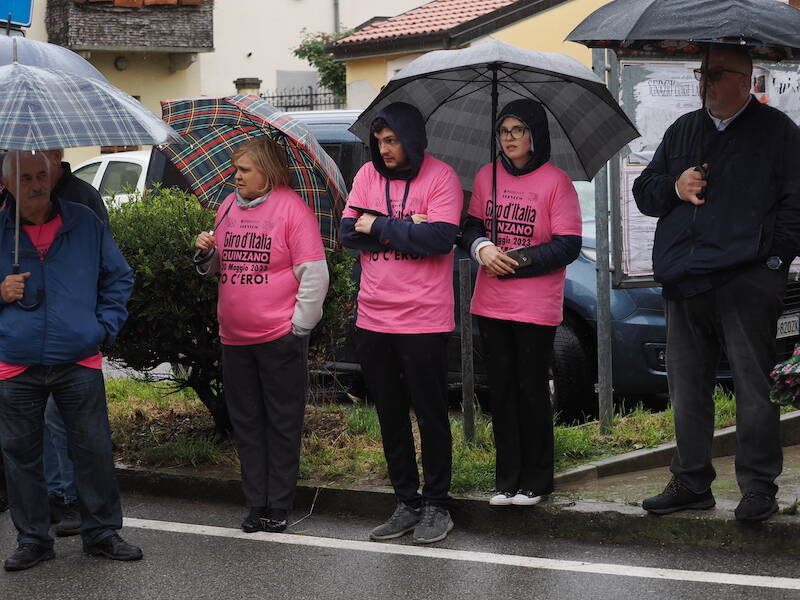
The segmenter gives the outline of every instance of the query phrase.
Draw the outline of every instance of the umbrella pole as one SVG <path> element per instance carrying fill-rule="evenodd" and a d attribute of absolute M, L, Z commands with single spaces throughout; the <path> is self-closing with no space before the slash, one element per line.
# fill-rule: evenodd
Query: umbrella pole
<path fill-rule="evenodd" d="M 19 274 L 20 270 L 19 254 L 20 220 L 20 203 L 19 199 L 15 198 L 15 221 L 14 256 L 12 271 L 13 274 Z M 16 190 L 18 191 L 20 187 L 20 176 L 19 172 L 20 166 L 19 154 L 18 150 L 15 154 L 15 166 Z"/>
<path fill-rule="evenodd" d="M 704 121 L 707 110 L 707 80 L 701 83 L 702 87 L 701 100 L 701 108 L 699 130 L 699 146 L 697 152 L 697 164 L 694 169 L 699 172 L 703 180 L 707 180 L 708 173 L 704 167 L 703 155 L 704 151 L 705 125 Z M 705 43 L 704 57 L 701 63 L 701 68 L 707 68 L 709 59 L 710 49 L 710 43 Z M 706 190 L 704 189 L 697 194 L 698 199 L 703 199 Z"/>
<path fill-rule="evenodd" d="M 496 145 L 497 141 L 494 125 L 497 117 L 498 103 L 498 78 L 497 73 L 499 66 L 496 62 L 489 65 L 492 75 L 492 82 L 491 101 L 492 105 L 490 131 L 491 135 L 490 150 L 491 154 L 490 159 L 492 166 L 492 196 L 491 200 L 492 206 L 492 224 L 491 239 L 492 243 L 497 244 L 497 163 L 496 159 L 497 149 Z"/>

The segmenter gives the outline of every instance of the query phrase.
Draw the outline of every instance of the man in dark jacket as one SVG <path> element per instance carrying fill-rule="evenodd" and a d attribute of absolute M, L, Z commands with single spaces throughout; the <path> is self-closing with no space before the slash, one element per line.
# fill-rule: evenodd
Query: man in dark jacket
<path fill-rule="evenodd" d="M 55 402 L 50 395 L 45 410 L 45 427 L 43 457 L 45 478 L 47 483 L 51 512 L 50 516 L 56 535 L 60 537 L 80 534 L 81 521 L 74 475 L 74 467 L 67 450 L 67 438 L 66 427 Z M 64 151 L 60 149 L 43 151 L 50 164 L 51 179 L 54 183 L 53 193 L 62 199 L 89 207 L 104 224 L 108 225 L 108 214 L 106 206 L 99 193 L 94 187 L 72 174 L 70 164 L 63 161 Z"/>
<path fill-rule="evenodd" d="M 116 532 L 122 527 L 120 500 L 115 478 L 99 346 L 113 341 L 128 315 L 125 306 L 133 285 L 132 273 L 103 223 L 85 206 L 63 201 L 53 194 L 48 162 L 41 154 L 20 153 L 19 178 L 13 153 L 9 153 L 3 165 L 3 181 L 13 195 L 6 210 L 0 212 L 0 256 L 7 256 L 5 264 L 0 260 L 0 352 L 0 438 L 7 474 L 12 518 L 18 533 L 18 549 L 3 563 L 6 571 L 23 570 L 54 557 L 53 541 L 49 534 L 49 513 L 47 491 L 41 468 L 44 407 L 51 392 L 68 428 L 70 453 L 74 461 L 82 522 L 81 533 L 85 552 L 118 560 L 136 560 L 142 557 L 142 550 L 125 542 Z M 19 209 L 23 227 L 20 233 L 20 273 L 13 272 L 10 258 L 14 247 L 14 214 Z M 18 303 L 33 304 L 35 299 L 41 302 L 36 310 L 24 310 Z"/>
<path fill-rule="evenodd" d="M 447 408 L 447 373 L 446 348 L 448 333 L 454 328 L 452 275 L 453 251 L 464 198 L 454 169 L 425 153 L 427 141 L 423 118 L 416 108 L 406 103 L 393 103 L 377 114 L 371 128 L 371 160 L 356 174 L 342 221 L 342 244 L 361 250 L 361 284 L 358 298 L 357 345 L 369 396 L 377 407 L 388 470 L 399 503 L 390 519 L 370 532 L 373 540 L 393 539 L 412 531 L 414 543 L 431 543 L 444 539 L 453 526 L 447 507 L 451 475 L 451 437 Z M 424 483 L 421 495 L 409 409 L 413 407 L 420 430 Z"/>
<path fill-rule="evenodd" d="M 753 65 L 747 52 L 734 46 L 714 45 L 699 72 L 701 93 L 705 91 L 708 109 L 685 114 L 669 127 L 649 166 L 636 181 L 632 192 L 641 212 L 658 218 L 653 251 L 654 278 L 663 285 L 667 322 L 667 372 L 676 430 L 677 450 L 671 465 L 673 477 L 662 493 L 643 501 L 643 509 L 657 515 L 685 509 L 707 509 L 716 505 L 710 487 L 716 475 L 710 459 L 714 419 L 713 388 L 723 345 L 733 372 L 737 405 L 737 480 L 743 496 L 734 514 L 738 520 L 764 520 L 777 510 L 775 480 L 783 468 L 778 408 L 767 399 L 770 387 L 769 372 L 775 361 L 776 322 L 781 313 L 789 265 L 800 248 L 800 130 L 784 113 L 760 103 L 749 93 Z M 694 166 L 702 162 L 708 177 Z"/>

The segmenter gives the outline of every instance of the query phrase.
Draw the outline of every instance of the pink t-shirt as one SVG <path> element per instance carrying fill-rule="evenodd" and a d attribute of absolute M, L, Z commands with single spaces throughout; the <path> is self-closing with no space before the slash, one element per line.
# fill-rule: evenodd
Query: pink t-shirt
<path fill-rule="evenodd" d="M 293 271 L 293 266 L 312 261 L 324 260 L 325 256 L 318 223 L 314 213 L 293 190 L 284 187 L 274 189 L 263 203 L 251 209 L 243 209 L 236 205 L 235 194 L 230 194 L 218 209 L 215 233 L 220 260 L 218 312 L 221 342 L 228 345 L 247 345 L 263 343 L 277 339 L 290 331 L 299 283 Z M 226 214 L 226 209 L 230 203 L 234 204 Z"/>
<path fill-rule="evenodd" d="M 498 247 L 504 251 L 514 248 L 540 245 L 549 242 L 553 235 L 582 235 L 582 227 L 579 202 L 573 185 L 566 173 L 548 162 L 533 172 L 519 177 L 511 175 L 499 163 L 497 169 Z M 479 270 L 471 305 L 472 314 L 498 319 L 552 326 L 560 324 L 563 319 L 563 304 L 565 268 L 540 276 L 515 279 L 501 279 L 489 277 L 482 266 Z M 488 238 L 492 229 L 491 200 L 492 168 L 490 164 L 483 167 L 476 176 L 469 211 L 470 215 L 484 220 Z"/>
<path fill-rule="evenodd" d="M 454 329 L 453 252 L 441 255 L 424 256 L 403 253 L 386 247 L 383 251 L 373 252 L 361 251 L 361 280 L 358 301 L 357 326 L 367 330 L 385 333 L 413 334 L 446 332 Z M 419 172 L 410 182 L 405 208 L 400 214 L 407 181 L 403 180 L 390 180 L 391 217 L 401 218 L 414 214 L 426 214 L 429 223 L 444 222 L 459 226 L 463 203 L 463 195 L 458 178 L 450 166 L 426 153 Z M 358 218 L 361 214 L 349 207 L 371 208 L 386 213 L 386 179 L 378 173 L 371 162 L 364 165 L 356 175 L 343 218 Z M 426 227 L 424 223 L 415 227 Z"/>
<path fill-rule="evenodd" d="M 40 259 L 44 260 L 47 252 L 55 237 L 63 224 L 63 218 L 58 214 L 55 218 L 41 225 L 23 225 L 23 229 L 40 255 Z M 0 361 L 0 381 L 8 380 L 24 372 L 30 366 L 26 365 L 16 365 Z M 98 352 L 97 354 L 86 358 L 76 362 L 76 364 L 90 368 L 98 369 L 102 369 L 102 354 Z"/>

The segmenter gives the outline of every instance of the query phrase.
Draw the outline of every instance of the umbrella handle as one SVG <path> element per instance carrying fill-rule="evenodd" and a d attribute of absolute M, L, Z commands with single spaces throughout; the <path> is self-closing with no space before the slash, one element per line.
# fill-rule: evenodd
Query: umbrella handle
<path fill-rule="evenodd" d="M 694 166 L 694 171 L 699 172 L 703 180 L 707 182 L 708 176 L 708 170 L 701 165 Z M 705 195 L 705 188 L 696 194 L 697 198 L 702 200 Z"/>
<path fill-rule="evenodd" d="M 212 257 L 216 251 L 215 246 L 209 250 L 209 252 L 204 254 L 200 248 L 196 249 L 192 258 L 193 264 L 198 265 L 204 263 Z"/>
<path fill-rule="evenodd" d="M 15 303 L 20 309 L 28 312 L 36 310 L 40 307 L 44 300 L 45 294 L 44 289 L 39 288 L 36 293 L 36 301 L 31 304 L 26 304 L 21 300 L 17 300 Z M 19 274 L 20 270 L 20 265 L 15 263 L 12 267 L 12 274 Z"/>

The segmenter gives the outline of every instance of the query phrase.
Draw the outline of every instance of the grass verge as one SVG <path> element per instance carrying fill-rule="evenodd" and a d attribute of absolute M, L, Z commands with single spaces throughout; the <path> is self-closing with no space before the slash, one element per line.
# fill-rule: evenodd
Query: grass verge
<path fill-rule="evenodd" d="M 190 390 L 176 392 L 166 383 L 143 382 L 126 379 L 111 379 L 106 382 L 111 429 L 118 460 L 128 465 L 144 467 L 196 467 L 211 466 L 229 470 L 232 476 L 238 475 L 238 459 L 231 443 L 215 443 L 213 423 L 205 408 Z M 353 405 L 309 405 L 306 410 L 300 470 L 302 480 L 321 484 L 388 485 L 377 415 L 372 407 Z M 615 414 L 611 434 L 602 435 L 597 421 L 573 426 L 556 425 L 555 430 L 555 465 L 558 472 L 595 460 L 643 448 L 649 448 L 674 439 L 674 428 L 671 408 L 655 414 L 639 407 L 624 413 Z M 491 419 L 479 412 L 476 416 L 474 443 L 466 444 L 461 416 L 451 417 L 453 440 L 453 466 L 452 489 L 453 493 L 482 492 L 493 490 L 495 460 Z M 735 400 L 730 393 L 718 387 L 715 393 L 717 429 L 735 424 Z M 414 430 L 418 450 L 419 440 L 415 426 Z"/>

